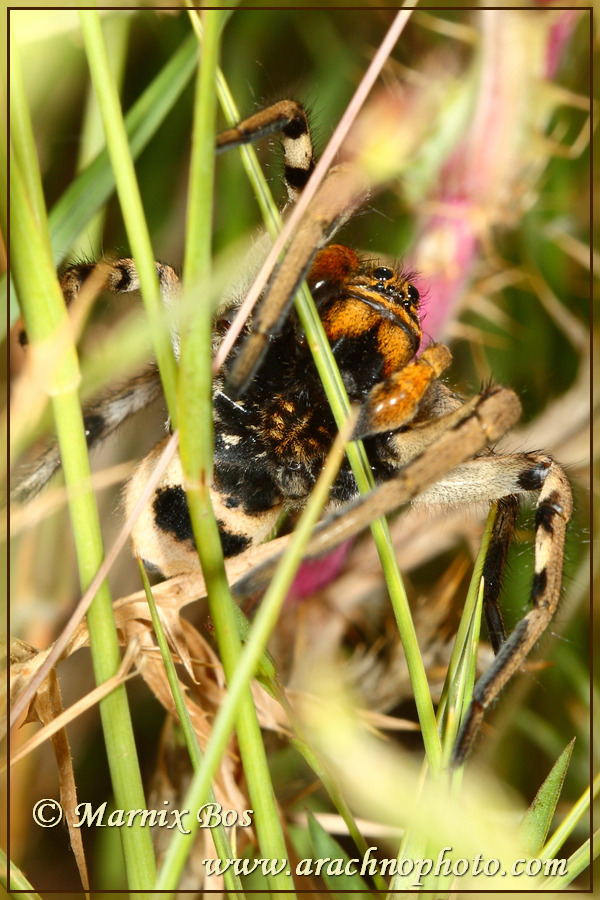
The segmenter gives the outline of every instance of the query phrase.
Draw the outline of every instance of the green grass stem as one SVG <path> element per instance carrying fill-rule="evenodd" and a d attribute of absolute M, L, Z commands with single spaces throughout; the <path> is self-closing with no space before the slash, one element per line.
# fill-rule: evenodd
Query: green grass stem
<path fill-rule="evenodd" d="M 488 516 L 473 569 L 463 609 L 437 711 L 438 728 L 444 745 L 444 758 L 446 762 L 454 744 L 461 722 L 469 706 L 475 680 L 479 634 L 483 599 L 482 572 L 497 511 L 497 504 L 493 504 Z"/>
<path fill-rule="evenodd" d="M 19 170 L 25 182 L 25 189 L 34 216 L 40 227 L 40 236 L 43 241 L 48 233 L 46 208 L 32 125 L 27 102 L 20 56 L 11 28 L 10 79 L 10 125 L 11 143 Z"/>
<path fill-rule="evenodd" d="M 48 237 L 41 237 L 39 223 L 35 220 L 18 163 L 13 155 L 11 162 L 11 268 L 31 344 L 31 354 L 52 351 L 45 384 L 51 397 L 69 497 L 69 504 L 82 590 L 91 582 L 102 560 L 103 552 L 98 515 L 91 487 L 89 464 L 82 413 L 78 398 L 79 375 L 77 356 L 70 334 L 67 313 L 50 254 Z M 100 709 L 116 805 L 122 809 L 144 808 L 145 804 L 125 686 L 121 686 L 101 701 Z M 87 615 L 94 671 L 97 683 L 101 684 L 117 672 L 121 660 L 108 585 L 104 581 Z M 152 886 L 155 873 L 154 857 L 149 833 L 138 824 L 122 831 L 123 848 L 130 890 L 143 890 Z"/>
<path fill-rule="evenodd" d="M 43 900 L 40 896 L 34 889 L 23 873 L 13 862 L 8 860 L 3 849 L 0 847 L 0 882 L 7 892 L 7 896 L 21 900 Z"/>
<path fill-rule="evenodd" d="M 101 115 L 92 85 L 89 84 L 83 120 L 81 128 L 79 152 L 77 162 L 77 173 L 83 172 L 103 150 L 105 142 Z M 131 18 L 127 16 L 108 17 L 103 23 L 103 30 L 105 37 L 109 61 L 114 81 L 120 92 L 123 82 L 131 29 Z M 106 209 L 102 206 L 89 221 L 75 241 L 71 245 L 71 258 L 97 258 L 102 255 L 102 238 L 106 216 Z M 112 173 L 107 157 L 106 162 L 106 171 Z M 131 148 L 132 157 L 135 158 L 135 152 Z M 127 118 L 124 124 L 127 131 Z"/>
<path fill-rule="evenodd" d="M 177 416 L 176 399 L 176 367 L 163 303 L 160 293 L 152 248 L 118 95 L 112 75 L 98 12 L 89 9 L 80 11 L 80 22 L 90 71 L 102 117 L 107 145 L 111 161 L 121 208 L 130 246 L 135 260 L 141 288 L 142 297 L 152 329 L 154 349 L 170 414 L 175 425 Z"/>
<path fill-rule="evenodd" d="M 55 265 L 62 263 L 73 244 L 91 219 L 107 202 L 115 188 L 115 177 L 106 147 L 89 164 L 68 187 L 50 211 L 49 222 Z M 125 125 L 131 156 L 136 159 L 162 124 L 191 78 L 195 68 L 197 56 L 197 44 L 192 34 L 183 44 L 132 106 L 125 116 Z"/>
<path fill-rule="evenodd" d="M 241 749 L 239 710 L 251 680 L 260 665 L 266 644 L 277 619 L 288 589 L 293 579 L 299 560 L 328 497 L 330 488 L 343 458 L 343 450 L 345 435 L 338 436 L 331 453 L 285 553 L 261 604 L 232 677 L 228 682 L 228 695 L 216 718 L 200 769 L 195 774 L 185 799 L 186 808 L 194 809 L 201 805 L 206 791 L 224 753 L 233 727 L 237 726 Z M 168 883 L 172 869 L 185 851 L 183 836 L 176 834 L 166 855 L 159 877 L 158 887 L 162 888 Z M 270 858 L 286 858 L 285 844 L 282 852 L 275 854 Z M 264 782 L 261 789 L 266 790 L 271 786 Z M 258 826 L 258 812 L 255 808 L 257 830 Z M 286 877 L 288 893 L 289 881 Z"/>
<path fill-rule="evenodd" d="M 175 706 L 193 770 L 197 771 L 202 759 L 202 754 L 176 670 L 149 581 L 142 562 L 138 557 L 138 564 L 143 585 L 150 611 L 154 629 Z M 234 855 L 224 825 L 220 822 L 210 831 L 220 859 L 232 859 Z M 236 891 L 238 896 L 243 898 L 243 887 L 240 879 L 230 867 L 223 873 L 225 888 L 229 891 Z M 217 803 L 213 790 L 208 788 L 208 799 L 209 803 Z M 178 888 L 176 883 L 169 886 L 173 889 Z"/>
<path fill-rule="evenodd" d="M 197 303 L 182 342 L 179 396 L 181 427 L 180 455 L 186 480 L 186 489 L 195 538 L 206 582 L 210 608 L 227 682 L 231 682 L 242 649 L 224 567 L 219 532 L 212 510 L 210 492 L 213 462 L 212 363 L 211 357 L 213 308 L 208 301 L 211 270 L 212 200 L 214 182 L 214 143 L 216 124 L 215 78 L 218 60 L 219 39 L 224 20 L 221 11 L 205 11 L 201 64 L 197 79 L 188 206 L 186 249 L 184 259 L 184 290 L 198 295 L 204 302 Z M 248 683 L 239 699 L 236 720 L 237 734 L 261 852 L 264 857 L 285 858 L 286 849 L 273 792 L 265 751 L 249 687 Z M 270 890 L 290 890 L 291 880 L 284 874 L 267 876 Z M 166 858 L 161 872 L 161 885 L 171 882 Z M 169 857 L 169 866 L 175 859 L 174 855 Z"/>

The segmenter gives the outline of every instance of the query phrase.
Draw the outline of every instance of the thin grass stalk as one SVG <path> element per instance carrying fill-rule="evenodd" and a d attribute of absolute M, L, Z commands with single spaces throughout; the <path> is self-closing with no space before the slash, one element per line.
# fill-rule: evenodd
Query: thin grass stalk
<path fill-rule="evenodd" d="M 555 891 L 564 890 L 581 874 L 588 869 L 592 869 L 591 863 L 600 856 L 600 828 L 594 832 L 591 842 L 589 838 L 567 859 L 567 874 L 560 876 L 548 876 L 536 883 L 536 890 L 543 891 L 551 890 Z"/>
<path fill-rule="evenodd" d="M 64 192 L 50 211 L 49 222 L 55 262 L 57 266 L 63 261 L 69 249 L 89 220 L 108 200 L 115 187 L 115 181 L 107 150 L 103 149 L 98 155 Z M 130 152 L 135 160 L 161 125 L 192 76 L 195 67 L 197 52 L 194 37 L 190 36 L 126 113 L 125 126 L 129 142 Z"/>
<path fill-rule="evenodd" d="M 532 884 L 529 890 L 533 893 L 549 891 L 556 892 L 564 890 L 570 886 L 576 878 L 588 869 L 590 870 L 590 884 L 593 883 L 592 867 L 593 863 L 600 855 L 600 829 L 598 829 L 580 845 L 565 861 L 565 874 L 551 874 L 539 876 Z M 592 891 L 582 888 L 580 893 L 589 893 Z M 554 862 L 559 862 L 553 856 Z"/>
<path fill-rule="evenodd" d="M 193 770 L 197 771 L 202 759 L 202 753 L 183 694 L 156 604 L 146 572 L 141 560 L 138 556 L 138 564 L 143 585 L 151 615 L 153 626 L 177 713 Z M 234 855 L 224 825 L 220 821 L 210 832 L 220 859 L 233 859 Z M 229 867 L 224 874 L 224 884 L 227 891 L 234 891 L 243 900 L 244 894 L 240 877 Z M 213 791 L 210 787 L 208 793 L 209 802 L 216 803 L 216 799 Z M 174 883 L 171 888 L 177 888 Z"/>
<path fill-rule="evenodd" d="M 85 170 L 102 151 L 104 144 L 104 134 L 101 116 L 92 85 L 88 84 L 85 109 L 81 128 L 77 167 L 78 174 Z M 115 16 L 105 20 L 103 24 L 110 64 L 114 79 L 120 93 L 122 87 L 132 22 L 128 16 Z M 102 207 L 90 220 L 71 246 L 71 253 L 74 258 L 96 257 L 102 253 L 102 237 L 106 215 L 106 208 Z M 111 171 L 107 158 L 107 172 Z"/>
<path fill-rule="evenodd" d="M 481 575 L 496 514 L 496 503 L 489 514 L 475 562 L 463 612 L 456 637 L 436 716 L 437 726 L 443 749 L 443 766 L 447 765 L 461 721 L 465 714 L 471 699 L 475 675 L 483 594 L 481 582 Z M 407 832 L 401 843 L 398 859 L 416 858 L 430 853 L 430 849 L 423 846 L 417 837 L 415 845 L 412 833 Z M 424 762 L 421 772 L 419 790 L 423 788 L 427 778 L 432 776 L 428 771 L 428 761 Z M 390 885 L 390 892 L 403 889 L 399 876 L 394 876 Z M 436 890 L 436 880 L 427 875 L 423 889 Z M 460 778 L 459 773 L 453 773 L 453 788 L 458 790 Z M 440 772 L 434 774 L 434 778 L 439 777 Z M 435 855 L 437 848 L 431 851 Z"/>
<path fill-rule="evenodd" d="M 463 694 L 462 699 L 454 709 L 454 723 L 452 729 L 448 728 L 448 702 L 453 686 L 462 677 L 461 671 L 469 655 L 469 644 L 473 635 L 473 621 L 479 606 L 479 619 L 481 611 L 481 582 L 483 567 L 488 550 L 492 531 L 497 512 L 497 504 L 494 503 L 488 515 L 472 573 L 463 609 L 437 711 L 437 720 L 440 733 L 443 737 L 444 745 L 453 745 L 460 723 L 466 713 L 471 698 L 474 679 L 474 667 L 476 663 L 476 646 L 470 666 L 472 670 L 469 679 L 472 683 Z"/>
<path fill-rule="evenodd" d="M 277 619 L 288 589 L 307 542 L 327 500 L 331 486 L 341 463 L 347 432 L 338 436 L 314 490 L 258 611 L 242 653 L 228 687 L 228 694 L 216 717 L 200 769 L 195 773 L 184 802 L 187 808 L 198 809 L 217 769 L 238 716 L 238 710 L 248 684 L 259 668 L 266 644 Z M 184 836 L 176 833 L 167 852 L 158 878 L 157 887 L 161 888 L 172 880 L 172 872 L 185 851 Z M 271 858 L 285 859 L 285 853 L 281 856 Z M 287 895 L 295 896 L 288 890 Z"/>
<path fill-rule="evenodd" d="M 169 411 L 174 424 L 177 416 L 176 399 L 176 367 L 168 330 L 165 311 L 160 293 L 151 243 L 128 141 L 117 91 L 113 80 L 98 13 L 88 9 L 79 12 L 82 33 L 92 79 L 100 107 L 109 154 L 111 161 L 124 222 L 138 273 L 142 297 L 152 329 L 153 344 Z"/>
<path fill-rule="evenodd" d="M 231 682 L 240 656 L 241 648 L 232 601 L 226 577 L 218 528 L 212 510 L 210 491 L 213 463 L 212 370 L 211 358 L 213 308 L 206 299 L 195 306 L 195 314 L 182 341 L 179 401 L 182 427 L 180 452 L 193 529 L 206 582 L 210 608 L 227 682 Z M 196 291 L 206 298 L 211 271 L 212 198 L 214 177 L 214 139 L 216 124 L 215 77 L 218 59 L 219 36 L 223 22 L 222 13 L 214 10 L 204 12 L 205 33 L 196 93 L 184 273 L 185 291 Z M 236 726 L 261 854 L 265 857 L 286 858 L 286 848 L 275 801 L 264 747 L 249 687 L 247 682 L 246 687 L 238 702 Z M 283 874 L 267 876 L 270 890 L 290 890 L 290 878 Z"/>
<path fill-rule="evenodd" d="M 447 728 L 442 734 L 444 753 L 444 765 L 449 762 L 453 747 L 461 725 L 469 708 L 471 702 L 476 676 L 477 654 L 479 643 L 484 587 L 483 578 L 480 578 L 479 588 L 477 592 L 469 596 L 468 615 L 464 616 L 468 621 L 469 626 L 466 637 L 464 649 L 460 659 L 459 665 L 450 690 L 446 720 Z M 462 767 L 453 773 L 453 784 L 456 789 L 462 780 Z"/>
<path fill-rule="evenodd" d="M 11 51 L 10 56 L 10 126 L 11 142 L 17 163 L 24 179 L 26 192 L 35 218 L 40 228 L 40 236 L 44 239 L 48 232 L 46 208 L 32 125 L 27 102 L 19 50 L 11 27 L 10 32 Z"/>
<path fill-rule="evenodd" d="M 102 560 L 103 552 L 98 515 L 91 487 L 89 464 L 82 413 L 78 395 L 79 375 L 76 351 L 70 335 L 66 310 L 50 254 L 48 238 L 42 239 L 25 191 L 25 185 L 16 161 L 11 157 L 11 266 L 31 344 L 31 353 L 54 346 L 54 364 L 48 367 L 47 389 L 51 396 L 66 482 L 69 492 L 69 504 L 81 584 L 84 590 L 93 578 Z M 146 808 L 125 687 L 121 686 L 101 701 L 100 710 L 116 805 L 124 809 Z M 103 582 L 87 614 L 94 671 L 97 684 L 101 684 L 117 672 L 120 664 L 119 644 L 113 617 L 111 598 L 107 583 Z M 136 822 L 121 833 L 128 883 L 131 890 L 142 890 L 152 887 L 155 875 L 154 857 L 149 832 Z M 59 351 L 60 362 L 56 363 L 56 347 Z"/>
<path fill-rule="evenodd" d="M 432 770 L 438 771 L 441 764 L 441 748 L 432 700 L 406 593 L 398 566 L 395 552 L 386 518 L 371 523 L 371 530 L 380 559 L 402 642 L 413 690 L 427 758 Z M 308 287 L 304 285 L 296 300 L 296 309 L 306 335 L 338 428 L 349 405 L 344 386 Z M 353 442 L 348 445 L 346 452 L 361 495 L 367 494 L 375 486 L 363 442 Z"/>
<path fill-rule="evenodd" d="M 21 870 L 12 861 L 8 860 L 4 850 L 0 848 L 0 882 L 11 897 L 15 896 L 12 891 L 18 892 L 18 897 L 22 900 L 43 900 L 40 896 L 34 889 Z"/>

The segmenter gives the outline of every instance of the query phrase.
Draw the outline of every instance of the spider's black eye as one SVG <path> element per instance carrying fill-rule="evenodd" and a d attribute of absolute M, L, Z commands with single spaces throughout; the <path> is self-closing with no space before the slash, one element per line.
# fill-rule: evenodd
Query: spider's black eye
<path fill-rule="evenodd" d="M 417 289 L 413 284 L 409 284 L 407 291 L 407 297 L 411 304 L 416 305 L 419 301 L 420 297 L 419 293 Z"/>
<path fill-rule="evenodd" d="M 385 267 L 377 267 L 372 272 L 372 276 L 380 281 L 388 281 L 394 278 L 395 272 L 389 268 Z"/>

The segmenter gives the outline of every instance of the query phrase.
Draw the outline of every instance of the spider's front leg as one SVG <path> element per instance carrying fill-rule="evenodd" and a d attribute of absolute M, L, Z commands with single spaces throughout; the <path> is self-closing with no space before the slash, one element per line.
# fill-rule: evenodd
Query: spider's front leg
<path fill-rule="evenodd" d="M 87 445 L 90 450 L 102 442 L 128 418 L 147 406 L 162 394 L 160 377 L 156 365 L 152 365 L 121 386 L 97 400 L 84 410 L 84 422 Z M 115 294 L 138 292 L 140 287 L 136 265 L 132 258 L 101 260 L 96 263 L 79 263 L 68 268 L 61 275 L 59 281 L 67 305 L 71 310 L 84 300 L 84 292 L 89 292 L 90 297 L 105 292 Z M 60 467 L 61 459 L 58 444 L 54 443 L 39 456 L 29 472 L 17 482 L 11 490 L 11 501 L 18 503 L 24 503 L 33 497 L 49 480 Z M 180 285 L 176 273 L 170 266 L 157 262 L 155 266 L 162 296 L 167 306 L 175 303 L 179 295 Z M 23 346 L 27 343 L 27 334 L 23 330 L 18 337 Z"/>

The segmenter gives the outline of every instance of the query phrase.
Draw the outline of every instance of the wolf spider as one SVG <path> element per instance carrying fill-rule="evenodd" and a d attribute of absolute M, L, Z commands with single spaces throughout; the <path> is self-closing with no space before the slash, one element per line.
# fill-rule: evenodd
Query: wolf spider
<path fill-rule="evenodd" d="M 518 420 L 521 406 L 513 391 L 493 385 L 464 402 L 441 379 L 452 359 L 444 344 L 430 344 L 417 356 L 422 337 L 418 291 L 402 271 L 362 258 L 350 248 L 327 242 L 348 212 L 317 195 L 307 229 L 299 232 L 300 262 L 282 263 L 264 292 L 257 314 L 247 325 L 214 383 L 214 480 L 211 493 L 225 557 L 232 557 L 261 542 L 272 532 L 283 509 L 298 508 L 305 504 L 338 430 L 296 314 L 288 309 L 296 289 L 306 277 L 350 401 L 361 408 L 352 439 L 363 440 L 377 488 L 362 500 L 349 464 L 346 459 L 334 481 L 326 517 L 317 528 L 307 551 L 314 556 L 337 544 L 380 515 L 413 500 L 428 504 L 496 501 L 498 509 L 484 566 L 484 609 L 495 660 L 479 680 L 454 749 L 454 764 L 466 759 L 486 711 L 551 622 L 560 597 L 565 530 L 572 511 L 571 488 L 562 468 L 543 452 L 500 454 L 489 448 Z M 175 455 L 132 531 L 134 547 L 147 564 L 169 576 L 199 567 L 179 458 Z M 283 101 L 256 114 L 217 138 L 217 151 L 279 132 L 288 194 L 293 202 L 306 183 L 315 163 L 305 111 L 294 101 Z M 538 494 L 535 519 L 535 562 L 530 609 L 507 638 L 498 600 L 507 551 L 515 530 L 520 494 Z M 162 388 L 154 366 L 86 411 L 85 422 L 90 447 L 104 439 L 127 417 L 157 398 Z M 86 279 L 95 271 L 103 289 L 117 294 L 140 289 L 133 259 L 74 265 L 60 277 L 66 303 L 73 303 Z M 34 494 L 60 464 L 56 448 L 43 455 L 36 470 L 15 489 L 18 500 Z M 164 440 L 144 459 L 127 487 L 125 507 L 131 510 L 162 451 Z M 155 263 L 161 290 L 169 299 L 178 294 L 179 281 L 171 266 Z M 231 307 L 219 312 L 215 325 L 215 350 L 231 324 Z M 335 169 L 324 184 L 332 197 L 338 189 Z"/>

